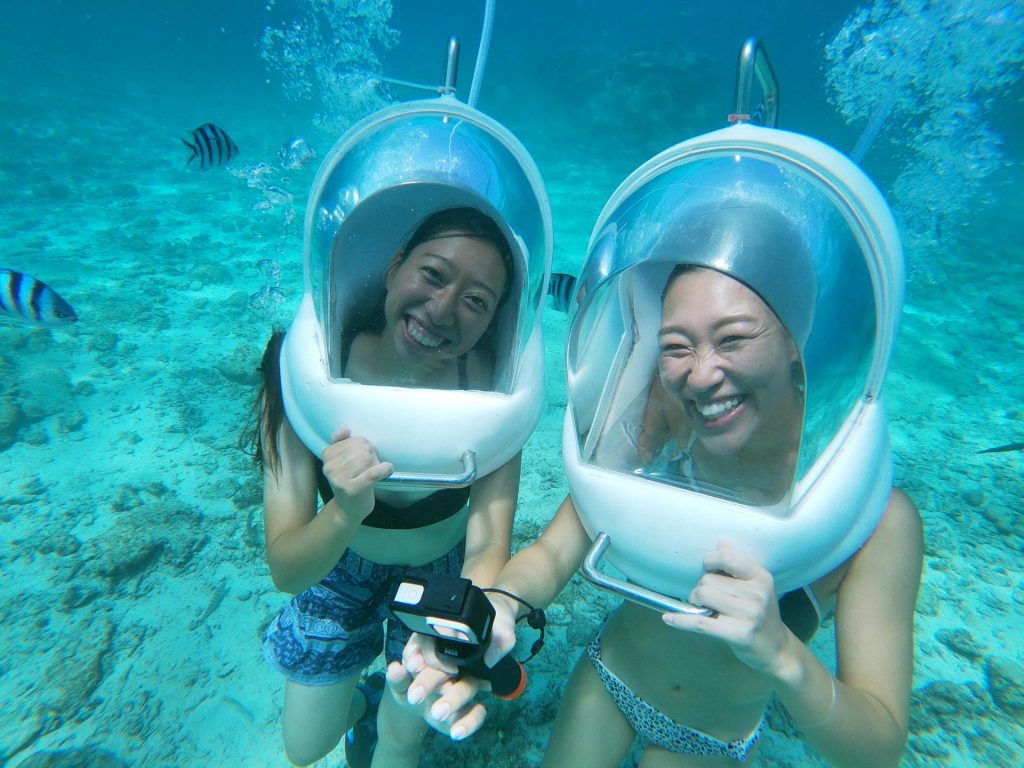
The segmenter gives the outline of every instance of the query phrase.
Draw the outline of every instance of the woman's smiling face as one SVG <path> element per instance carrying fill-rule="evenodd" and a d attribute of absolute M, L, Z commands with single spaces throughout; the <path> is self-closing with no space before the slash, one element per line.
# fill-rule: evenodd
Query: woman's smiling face
<path fill-rule="evenodd" d="M 385 334 L 389 335 L 398 357 L 412 364 L 458 358 L 473 348 L 489 327 L 497 309 L 508 278 L 503 260 L 495 247 L 486 242 L 452 229 L 420 244 L 403 259 L 392 263 L 386 275 Z"/>
<path fill-rule="evenodd" d="M 712 269 L 695 268 L 678 275 L 666 289 L 659 338 L 659 374 L 666 391 L 679 402 L 692 421 L 699 442 L 710 454 L 729 455 L 750 449 L 766 449 L 785 435 L 792 434 L 795 421 L 801 418 L 802 398 L 797 396 L 793 370 L 798 368 L 799 358 L 790 337 L 770 308 L 749 287 Z"/>

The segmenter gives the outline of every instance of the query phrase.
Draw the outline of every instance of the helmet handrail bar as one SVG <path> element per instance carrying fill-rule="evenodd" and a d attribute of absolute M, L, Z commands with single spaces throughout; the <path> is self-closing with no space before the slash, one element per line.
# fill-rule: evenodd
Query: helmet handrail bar
<path fill-rule="evenodd" d="M 718 614 L 707 608 L 666 596 L 633 583 L 621 580 L 598 571 L 598 565 L 611 543 L 611 539 L 607 533 L 599 532 L 581 567 L 581 574 L 595 586 L 638 604 L 660 612 L 681 613 L 714 617 Z"/>
<path fill-rule="evenodd" d="M 770 127 L 776 127 L 778 119 L 779 97 L 778 83 L 764 47 L 757 37 L 752 36 L 745 41 L 740 52 L 737 72 L 735 112 L 728 118 L 731 123 L 746 122 L 758 118 L 763 125 Z M 755 110 L 751 110 L 751 100 L 753 81 L 756 76 L 762 92 L 762 100 Z"/>
<path fill-rule="evenodd" d="M 477 465 L 475 452 L 471 450 L 466 450 L 461 457 L 464 470 L 462 474 L 452 475 L 435 475 L 423 473 L 404 473 L 396 472 L 376 484 L 380 487 L 394 489 L 411 486 L 437 488 L 456 488 L 465 487 L 473 483 L 477 477 Z"/>
<path fill-rule="evenodd" d="M 456 84 L 458 71 L 459 53 L 460 44 L 457 36 L 453 35 L 448 39 L 442 85 L 429 85 L 401 79 L 382 76 L 381 80 L 390 84 L 421 90 L 433 92 L 442 95 L 454 94 L 456 90 Z"/>

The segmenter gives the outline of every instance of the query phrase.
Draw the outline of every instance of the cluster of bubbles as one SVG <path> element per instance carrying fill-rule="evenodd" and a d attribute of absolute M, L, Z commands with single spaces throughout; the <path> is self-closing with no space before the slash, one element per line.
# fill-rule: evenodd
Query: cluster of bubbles
<path fill-rule="evenodd" d="M 246 186 L 257 191 L 260 196 L 251 206 L 254 211 L 268 213 L 278 210 L 282 210 L 286 231 L 298 216 L 293 195 L 286 187 L 292 180 L 286 176 L 276 177 L 278 170 L 266 162 L 258 162 L 239 168 L 228 168 L 228 172 L 245 182 Z M 258 261 L 255 266 L 263 282 L 262 286 L 248 297 L 248 308 L 262 319 L 274 320 L 286 298 L 281 286 L 281 270 L 276 260 L 268 257 Z M 317 157 L 317 153 L 304 137 L 297 135 L 286 141 L 277 154 L 281 168 L 287 171 L 299 171 Z"/>
<path fill-rule="evenodd" d="M 298 12 L 298 17 L 284 22 L 281 27 L 269 26 L 264 30 L 260 43 L 260 54 L 272 75 L 276 75 L 286 96 L 293 100 L 320 100 L 323 111 L 315 116 L 315 122 L 332 131 L 343 129 L 359 118 L 385 106 L 389 100 L 387 89 L 382 82 L 382 56 L 398 42 L 399 33 L 389 26 L 392 10 L 391 0 L 307 0 Z M 271 0 L 266 9 L 271 10 L 275 3 Z"/>
<path fill-rule="evenodd" d="M 263 278 L 264 284 L 260 289 L 250 295 L 248 299 L 248 306 L 251 311 L 264 318 L 270 320 L 274 318 L 285 299 L 284 293 L 280 287 L 281 271 L 275 259 L 266 258 L 259 260 L 256 264 L 256 270 Z"/>
<path fill-rule="evenodd" d="M 907 235 L 925 242 L 935 242 L 947 226 L 956 223 L 969 203 L 984 202 L 983 181 L 1005 163 L 1002 138 L 987 122 L 990 107 L 1022 77 L 1024 58 L 1024 5 L 1003 0 L 877 0 L 853 14 L 825 50 L 830 100 L 849 124 L 864 122 L 865 129 L 851 157 L 858 162 L 880 135 L 897 147 L 903 160 L 891 190 L 896 210 Z"/>
<path fill-rule="evenodd" d="M 277 183 L 270 183 L 274 179 L 275 169 L 270 165 L 262 161 L 236 169 L 228 169 L 231 174 L 243 180 L 249 188 L 257 190 L 260 196 L 252 205 L 252 210 L 265 213 L 271 212 L 277 209 L 283 211 L 284 222 L 286 226 L 291 225 L 295 220 L 297 213 L 293 204 L 294 198 L 292 194 L 285 186 L 292 181 L 287 177 L 281 177 Z"/>

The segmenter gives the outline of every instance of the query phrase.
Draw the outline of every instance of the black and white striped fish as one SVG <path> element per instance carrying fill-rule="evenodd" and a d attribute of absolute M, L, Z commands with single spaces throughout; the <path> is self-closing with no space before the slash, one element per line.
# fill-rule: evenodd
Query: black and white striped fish
<path fill-rule="evenodd" d="M 38 325 L 53 326 L 76 322 L 78 318 L 72 307 L 58 294 L 44 283 L 24 273 L 13 270 L 0 269 L 0 316 L 8 317 Z"/>
<path fill-rule="evenodd" d="M 561 312 L 568 313 L 570 309 L 570 303 L 576 282 L 576 277 L 572 275 L 564 273 L 552 273 L 549 284 L 548 294 L 552 299 L 552 308 L 557 311 Z"/>
<path fill-rule="evenodd" d="M 200 169 L 207 170 L 215 166 L 220 166 L 229 161 L 239 153 L 238 147 L 223 129 L 211 123 L 206 123 L 193 130 L 191 134 L 194 144 L 182 138 L 183 143 L 192 151 L 187 165 L 198 158 Z"/>

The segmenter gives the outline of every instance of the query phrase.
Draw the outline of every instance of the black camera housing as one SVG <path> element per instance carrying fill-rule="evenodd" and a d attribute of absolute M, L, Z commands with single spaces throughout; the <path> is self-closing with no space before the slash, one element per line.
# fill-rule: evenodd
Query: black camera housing
<path fill-rule="evenodd" d="M 475 586 L 467 579 L 411 569 L 397 584 L 390 605 L 392 611 L 411 630 L 438 638 L 437 651 L 459 666 L 469 664 L 481 657 L 488 646 L 495 613 L 493 607 L 481 589 Z"/>

